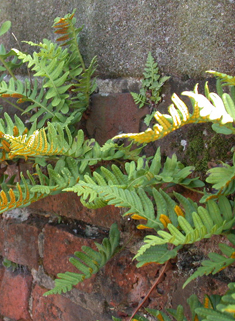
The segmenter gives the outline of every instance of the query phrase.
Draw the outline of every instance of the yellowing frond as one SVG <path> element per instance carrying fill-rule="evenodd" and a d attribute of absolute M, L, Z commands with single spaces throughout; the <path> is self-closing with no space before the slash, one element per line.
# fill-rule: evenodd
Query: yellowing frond
<path fill-rule="evenodd" d="M 185 91 L 181 94 L 187 96 L 192 100 L 193 104 L 193 112 L 191 115 L 187 106 L 176 94 L 172 95 L 172 100 L 174 104 L 171 104 L 168 109 L 170 115 L 166 115 L 162 114 L 158 111 L 153 115 L 157 122 L 152 128 L 153 129 L 149 128 L 144 132 L 136 134 L 132 133 L 117 135 L 113 139 L 127 138 L 132 140 L 139 144 L 148 143 L 155 141 L 164 137 L 175 130 L 187 124 L 196 123 L 200 123 L 211 122 L 223 125 L 228 124 L 228 129 L 235 133 L 235 131 L 231 125 L 233 120 L 226 109 L 222 100 L 218 95 L 214 93 L 210 93 L 210 97 L 211 101 L 201 94 L 199 94 L 196 85 L 194 92 Z"/>
<path fill-rule="evenodd" d="M 15 127 L 14 125 L 13 130 L 13 136 L 15 137 L 19 135 L 19 131 L 16 125 Z"/>
<path fill-rule="evenodd" d="M 210 300 L 208 296 L 205 296 L 204 301 L 204 305 L 203 303 L 204 307 L 204 308 L 211 309 L 212 309 L 211 301 Z"/>
<path fill-rule="evenodd" d="M 0 192 L 1 202 L 0 206 L 2 207 L 6 207 L 6 206 L 8 202 L 8 200 L 5 192 L 3 190 Z"/>
<path fill-rule="evenodd" d="M 164 215 L 166 214 L 161 214 L 159 219 L 164 226 L 166 228 L 169 223 L 171 223 L 171 221 L 168 216 Z"/>
<path fill-rule="evenodd" d="M 157 319 L 160 321 L 164 321 L 164 320 L 161 314 L 160 313 L 157 315 Z"/>
<path fill-rule="evenodd" d="M 181 123 L 180 115 L 179 114 L 173 104 L 169 106 L 169 113 L 171 114 L 173 121 L 173 125 L 174 127 L 178 127 Z"/>
<path fill-rule="evenodd" d="M 174 209 L 175 213 L 176 211 L 177 216 L 181 216 L 185 217 L 184 213 L 181 208 L 177 205 L 176 205 Z"/>
<path fill-rule="evenodd" d="M 146 218 L 141 216 L 137 214 L 134 214 L 130 217 L 133 219 L 138 220 L 145 219 L 146 221 Z"/>
<path fill-rule="evenodd" d="M 48 142 L 46 132 L 44 128 L 40 130 L 36 130 L 33 134 L 29 136 L 26 134 L 15 137 L 7 134 L 4 135 L 4 138 L 8 141 L 2 140 L 3 147 L 9 154 L 9 158 L 13 158 L 18 155 L 23 156 L 26 158 L 30 156 L 45 155 L 51 156 L 52 155 L 58 155 L 63 153 L 63 148 L 57 148 L 59 147 L 54 145 L 52 141 L 50 145 Z"/>
<path fill-rule="evenodd" d="M 164 131 L 165 129 L 165 131 L 172 127 L 172 124 L 166 119 L 164 115 L 157 111 L 154 116 L 155 118 L 163 128 Z"/>
<path fill-rule="evenodd" d="M 10 204 L 12 204 L 16 202 L 15 194 L 14 193 L 12 189 L 9 190 L 10 200 Z M 10 206 L 11 208 L 11 205 Z"/>
<path fill-rule="evenodd" d="M 152 228 L 141 224 L 137 226 L 137 229 L 150 229 Z"/>

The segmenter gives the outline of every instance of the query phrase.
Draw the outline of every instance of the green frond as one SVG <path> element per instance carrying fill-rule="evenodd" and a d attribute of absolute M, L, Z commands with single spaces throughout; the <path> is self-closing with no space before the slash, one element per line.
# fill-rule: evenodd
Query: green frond
<path fill-rule="evenodd" d="M 218 203 L 212 200 L 209 202 L 208 209 L 206 209 L 201 206 L 197 207 L 195 212 L 191 212 L 194 208 L 195 204 L 191 204 L 185 201 L 182 202 L 184 196 L 178 197 L 182 204 L 186 204 L 182 213 L 182 215 L 176 216 L 176 209 L 174 206 L 174 201 L 170 199 L 168 195 L 162 191 L 161 192 L 155 191 L 154 193 L 157 206 L 158 215 L 157 217 L 168 231 L 158 230 L 157 232 L 159 236 L 151 235 L 147 235 L 145 238 L 145 244 L 140 249 L 136 256 L 143 255 L 148 250 L 153 247 L 170 243 L 176 246 L 193 243 L 197 242 L 204 238 L 209 238 L 213 235 L 220 235 L 223 231 L 231 229 L 235 220 L 234 215 L 228 216 L 224 216 L 224 212 L 221 212 L 221 209 L 227 209 L 230 205 L 230 213 L 232 210 L 232 206 L 225 201 L 223 197 Z M 232 263 L 234 259 L 228 259 L 228 264 Z M 164 223 L 164 217 L 168 219 L 168 223 Z M 172 210 L 174 207 L 175 213 Z M 231 253 L 227 251 L 226 253 Z"/>
<path fill-rule="evenodd" d="M 82 273 L 75 273 L 67 272 L 58 274 L 58 279 L 55 280 L 55 287 L 51 290 L 47 291 L 44 296 L 70 291 L 72 287 L 95 274 L 109 261 L 114 254 L 119 244 L 120 234 L 116 223 L 111 226 L 109 234 L 109 238 L 104 238 L 102 244 L 95 243 L 98 251 L 96 251 L 86 246 L 82 246 L 82 252 L 75 252 L 73 257 L 68 260 Z"/>
<path fill-rule="evenodd" d="M 200 276 L 212 274 L 216 274 L 222 270 L 235 262 L 235 248 L 226 244 L 220 242 L 219 247 L 223 255 L 222 255 L 215 253 L 209 253 L 208 256 L 210 260 L 206 260 L 202 261 L 202 266 L 199 267 L 196 272 L 193 273 L 187 280 L 184 284 L 183 287 L 184 287 L 191 282 L 191 281 Z M 229 234 L 227 237 L 230 242 L 235 246 L 235 238 L 233 234 Z"/>
<path fill-rule="evenodd" d="M 95 56 L 91 61 L 89 67 L 83 72 L 79 75 L 79 78 L 76 83 L 73 84 L 74 88 L 72 92 L 77 95 L 71 98 L 71 101 L 70 108 L 81 108 L 86 109 L 90 102 L 90 96 L 96 89 L 96 80 L 92 77 L 97 67 L 97 59 Z"/>
<path fill-rule="evenodd" d="M 235 289 L 235 283 L 229 283 L 228 286 L 229 289 L 224 296 L 222 296 L 221 300 L 217 306 L 216 307 L 219 311 L 225 314 L 225 313 L 230 315 L 231 317 L 234 316 L 235 310 Z"/>
<path fill-rule="evenodd" d="M 229 165 L 225 163 L 221 163 L 221 165 L 217 167 L 215 167 L 207 171 L 208 178 L 207 176 L 206 181 L 206 182 L 210 184 L 212 184 L 212 188 L 216 191 L 212 194 L 205 193 L 204 197 L 202 198 L 202 202 L 212 199 L 218 198 L 219 195 L 229 195 L 234 193 L 235 189 L 235 152 L 233 155 L 233 165 Z"/>
<path fill-rule="evenodd" d="M 132 259 L 136 259 L 138 262 L 136 266 L 141 267 L 145 265 L 150 263 L 163 264 L 170 259 L 176 257 L 178 253 L 178 251 L 182 246 L 177 247 L 172 250 L 168 250 L 168 248 L 166 244 L 162 245 L 158 245 L 152 246 L 145 250 L 146 249 L 140 248 L 137 255 Z"/>
<path fill-rule="evenodd" d="M 235 77 L 222 73 L 210 70 L 206 72 L 209 73 L 218 78 L 225 84 L 223 85 L 235 86 Z"/>
<path fill-rule="evenodd" d="M 7 72 L 11 77 L 15 78 L 13 71 L 21 66 L 22 62 L 18 60 L 16 53 L 12 49 L 8 52 L 3 44 L 0 44 L 0 72 L 3 73 L 1 77 L 0 76 L 0 81 L 2 81 Z"/>
<path fill-rule="evenodd" d="M 54 116 L 54 112 L 60 112 L 66 114 L 69 110 L 68 102 L 67 101 L 69 97 L 68 90 L 71 86 L 71 84 L 66 84 L 67 79 L 68 81 L 69 72 L 64 70 L 65 60 L 67 56 L 67 52 L 63 56 L 63 60 L 60 60 L 62 55 L 55 55 L 49 59 L 46 54 L 42 55 L 40 51 L 39 53 L 34 52 L 32 56 L 28 54 L 25 54 L 17 50 L 15 50 L 19 59 L 21 59 L 24 63 L 28 63 L 28 67 L 34 71 L 34 77 L 43 77 L 44 80 L 37 102 L 41 102 L 43 106 L 49 105 L 47 102 L 50 98 L 50 107 L 48 106 L 47 107 Z M 35 107 L 31 105 L 27 108 L 27 112 Z M 43 92 L 46 88 L 46 93 Z M 30 100 L 30 96 L 28 99 Z"/>
<path fill-rule="evenodd" d="M 136 94 L 138 93 L 131 92 L 131 94 L 135 103 L 135 104 L 139 106 L 139 108 L 141 108 L 145 105 L 146 101 L 146 96 L 141 94 Z"/>

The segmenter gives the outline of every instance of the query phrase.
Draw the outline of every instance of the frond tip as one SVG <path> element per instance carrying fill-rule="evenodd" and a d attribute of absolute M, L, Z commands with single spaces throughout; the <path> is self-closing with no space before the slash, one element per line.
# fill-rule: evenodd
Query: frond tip
<path fill-rule="evenodd" d="M 228 94 L 224 95 L 222 100 L 216 93 L 210 93 L 208 98 L 198 93 L 196 88 L 196 92 L 184 92 L 181 94 L 187 96 L 191 99 L 193 106 L 193 111 L 191 115 L 187 106 L 176 94 L 171 95 L 173 103 L 168 107 L 169 114 L 163 114 L 158 111 L 153 115 L 157 122 L 152 128 L 148 128 L 146 131 L 138 133 L 132 133 L 117 135 L 112 139 L 118 139 L 127 138 L 139 144 L 149 143 L 155 141 L 164 137 L 170 133 L 178 129 L 187 124 L 196 123 L 213 122 L 214 124 L 218 124 L 228 128 L 231 133 L 235 133 L 235 131 L 232 125 L 234 120 L 231 111 L 231 102 L 228 98 Z"/>
<path fill-rule="evenodd" d="M 55 279 L 55 287 L 51 290 L 47 291 L 44 296 L 70 291 L 72 287 L 86 279 L 90 278 L 92 275 L 97 273 L 107 262 L 114 254 L 119 244 L 120 234 L 116 223 L 111 226 L 109 234 L 109 238 L 104 238 L 102 244 L 95 243 L 98 250 L 97 252 L 91 248 L 86 246 L 82 246 L 83 252 L 75 252 L 73 257 L 68 260 L 82 273 L 77 273 L 67 272 L 58 274 L 59 279 Z"/>

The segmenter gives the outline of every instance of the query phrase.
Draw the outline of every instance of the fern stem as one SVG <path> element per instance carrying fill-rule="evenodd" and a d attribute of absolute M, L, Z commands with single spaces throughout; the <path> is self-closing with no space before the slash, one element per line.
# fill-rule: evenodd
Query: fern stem
<path fill-rule="evenodd" d="M 24 110 L 15 104 L 11 102 L 5 98 L 3 97 L 1 97 L 1 99 L 13 106 L 15 108 L 22 112 L 24 112 Z"/>
<path fill-rule="evenodd" d="M 194 192 L 204 195 L 204 192 L 193 188 L 191 188 L 185 185 L 179 184 L 177 185 L 179 185 L 193 192 Z"/>
<path fill-rule="evenodd" d="M 80 61 L 83 69 L 83 72 L 85 72 L 86 68 L 85 69 L 85 64 L 79 49 L 78 40 L 77 42 L 77 37 L 74 26 L 72 24 L 71 26 L 73 37 L 74 40 L 75 38 L 76 42 L 76 50 Z"/>
<path fill-rule="evenodd" d="M 143 300 L 137 307 L 132 314 L 129 320 L 127 321 L 132 321 L 132 320 L 138 311 L 144 304 L 147 300 L 150 295 L 155 288 L 162 280 L 164 276 L 165 272 L 166 272 L 170 269 L 171 265 L 171 264 L 170 260 L 168 260 L 161 269 L 159 275 L 157 279 L 153 284 Z"/>
<path fill-rule="evenodd" d="M 1 62 L 4 66 L 8 72 L 12 77 L 14 80 L 17 80 L 15 76 L 11 70 L 7 65 L 8 64 L 4 61 L 5 60 L 0 57 L 0 60 Z"/>

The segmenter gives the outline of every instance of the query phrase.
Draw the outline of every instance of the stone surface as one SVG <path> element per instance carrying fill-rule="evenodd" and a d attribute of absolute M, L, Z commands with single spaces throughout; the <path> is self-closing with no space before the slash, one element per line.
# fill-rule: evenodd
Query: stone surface
<path fill-rule="evenodd" d="M 26 271 L 18 271 L 13 273 L 5 269 L 5 271 L 2 282 L 0 288 L 0 313 L 5 316 L 13 319 L 18 320 L 30 321 L 31 319 L 29 312 L 29 300 L 30 292 L 31 288 L 32 278 Z"/>
<path fill-rule="evenodd" d="M 85 25 L 81 39 L 82 51 L 85 55 L 86 60 L 90 60 L 96 54 L 98 58 L 98 73 L 103 77 L 115 77 L 132 76 L 136 77 L 141 76 L 148 52 L 151 51 L 157 60 L 162 71 L 167 74 L 182 75 L 192 77 L 205 77 L 205 70 L 214 69 L 231 73 L 235 73 L 234 56 L 234 38 L 233 34 L 235 5 L 234 1 L 201 0 L 197 1 L 189 0 L 174 0 L 170 1 L 158 0 L 153 1 L 139 0 L 122 1 L 106 0 L 99 2 L 92 0 L 81 1 L 51 0 L 46 2 L 39 0 L 35 2 L 28 0 L 23 2 L 12 0 L 0 2 L 0 22 L 7 20 L 12 20 L 12 30 L 19 42 L 23 40 L 40 41 L 44 38 L 54 38 L 51 26 L 55 17 L 63 16 L 77 7 L 76 15 L 78 26 Z M 2 38 L 8 47 L 20 47 L 10 32 Z M 27 45 L 22 44 L 23 51 Z"/>

